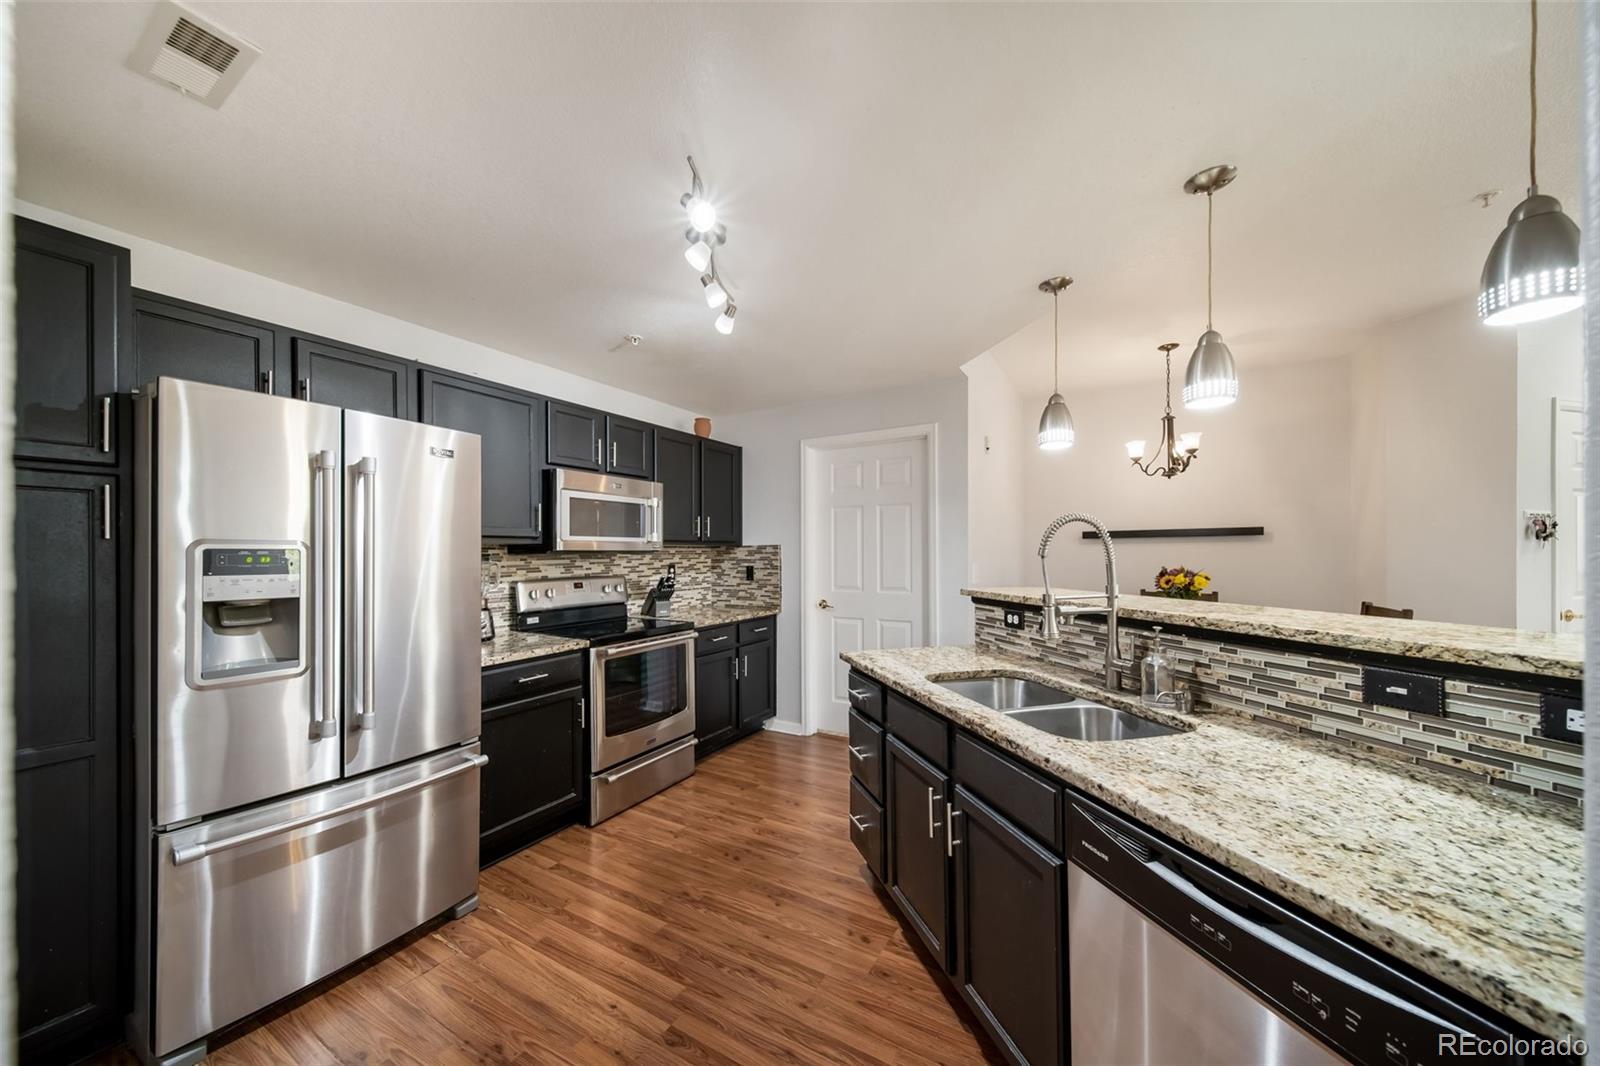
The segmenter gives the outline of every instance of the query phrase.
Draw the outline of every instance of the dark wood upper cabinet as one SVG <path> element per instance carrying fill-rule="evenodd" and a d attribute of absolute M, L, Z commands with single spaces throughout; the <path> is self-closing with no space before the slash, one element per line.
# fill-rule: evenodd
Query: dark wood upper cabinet
<path fill-rule="evenodd" d="M 1065 864 L 962 786 L 955 787 L 953 852 L 957 988 L 1009 1061 L 1038 1064 L 1065 1062 L 1067 1055 L 1065 929 Z"/>
<path fill-rule="evenodd" d="M 699 479 L 702 523 L 701 540 L 709 543 L 742 544 L 742 450 L 735 446 L 707 439 L 699 440 Z"/>
<path fill-rule="evenodd" d="M 17 457 L 112 465 L 117 461 L 111 397 L 116 390 L 119 340 L 128 327 L 131 294 L 128 250 L 19 217 L 14 222 L 15 249 L 16 421 L 14 446 Z"/>
<path fill-rule="evenodd" d="M 406 360 L 305 336 L 295 336 L 292 341 L 294 393 L 299 399 L 410 420 L 416 416 L 411 387 L 415 366 Z"/>
<path fill-rule="evenodd" d="M 729 647 L 725 650 L 696 658 L 695 705 L 695 733 L 701 747 L 711 745 L 731 736 L 737 725 L 737 702 L 739 659 L 735 648 Z"/>
<path fill-rule="evenodd" d="M 663 536 L 666 543 L 694 543 L 700 541 L 699 482 L 699 439 L 695 435 L 662 428 L 655 432 L 655 456 L 656 478 L 663 486 Z"/>
<path fill-rule="evenodd" d="M 107 525 L 106 507 L 122 507 L 121 485 L 115 475 L 21 470 L 16 472 L 15 711 L 17 1013 L 21 1061 L 71 1061 L 92 1050 L 115 1032 L 122 1009 L 117 977 L 125 940 L 119 929 L 119 902 L 129 887 L 128 871 L 120 865 L 118 657 L 119 611 L 116 522 Z"/>
<path fill-rule="evenodd" d="M 891 735 L 886 744 L 886 789 L 888 833 L 887 889 L 931 954 L 948 971 L 951 967 L 949 866 L 945 843 L 945 803 L 949 796 L 949 780 L 946 775 Z"/>
<path fill-rule="evenodd" d="M 538 544 L 544 541 L 545 518 L 541 494 L 542 465 L 537 455 L 544 433 L 545 400 L 538 396 L 432 370 L 420 372 L 420 421 L 475 433 L 481 437 L 482 506 L 483 537 Z"/>
<path fill-rule="evenodd" d="M 740 671 L 738 713 L 739 728 L 745 729 L 775 714 L 775 641 L 763 640 L 753 643 L 739 645 Z"/>
<path fill-rule="evenodd" d="M 547 445 L 545 460 L 550 465 L 571 467 L 599 471 L 604 470 L 605 456 L 605 416 L 602 412 L 582 406 L 552 400 L 548 402 Z"/>
<path fill-rule="evenodd" d="M 133 295 L 133 340 L 131 356 L 119 361 L 119 391 L 130 391 L 147 385 L 164 376 L 284 396 L 290 395 L 291 364 L 287 332 L 277 326 L 137 289 Z"/>
<path fill-rule="evenodd" d="M 655 446 L 655 428 L 645 423 L 608 414 L 606 418 L 607 458 L 607 472 L 650 480 L 656 480 Z"/>

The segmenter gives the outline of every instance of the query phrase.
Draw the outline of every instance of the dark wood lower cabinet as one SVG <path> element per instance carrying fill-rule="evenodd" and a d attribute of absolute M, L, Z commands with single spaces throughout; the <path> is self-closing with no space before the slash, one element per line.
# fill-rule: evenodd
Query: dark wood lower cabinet
<path fill-rule="evenodd" d="M 775 643 L 769 640 L 739 645 L 740 667 L 738 720 L 740 729 L 752 729 L 775 714 Z"/>
<path fill-rule="evenodd" d="M 724 651 L 698 656 L 696 660 L 695 707 L 695 732 L 698 743 L 697 752 L 708 752 L 731 738 L 737 725 L 738 653 L 734 646 Z"/>
<path fill-rule="evenodd" d="M 946 850 L 945 804 L 951 792 L 947 775 L 892 736 L 887 741 L 886 777 L 888 842 L 886 888 L 930 953 L 948 973 L 952 960 L 950 930 L 950 866 Z"/>
<path fill-rule="evenodd" d="M 70 1061 L 113 1037 L 122 1008 L 119 980 L 125 938 L 119 910 L 128 882 L 119 855 L 119 619 L 118 544 L 114 509 L 121 505 L 121 485 L 116 475 L 20 469 L 16 473 L 16 644 L 15 707 L 17 1013 L 20 1061 Z"/>
<path fill-rule="evenodd" d="M 775 616 L 764 617 L 701 630 L 696 661 L 696 758 L 710 754 L 727 743 L 756 732 L 776 713 Z"/>
<path fill-rule="evenodd" d="M 1007 1059 L 1036 1066 L 1064 1061 L 1067 1043 L 1064 918 L 1065 896 L 1065 864 L 960 785 L 956 786 L 952 812 L 956 983 L 961 994 Z"/>
<path fill-rule="evenodd" d="M 481 737 L 482 751 L 489 760 L 482 773 L 480 788 L 480 861 L 484 866 L 528 845 L 553 830 L 571 822 L 582 806 L 588 767 L 583 741 L 586 710 L 582 685 L 572 685 L 483 708 Z"/>

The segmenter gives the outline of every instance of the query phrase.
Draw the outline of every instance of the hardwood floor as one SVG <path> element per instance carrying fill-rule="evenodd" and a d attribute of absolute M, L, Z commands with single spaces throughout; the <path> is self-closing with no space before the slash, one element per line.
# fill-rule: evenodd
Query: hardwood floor
<path fill-rule="evenodd" d="M 482 872 L 478 912 L 415 935 L 300 995 L 222 1040 L 210 1063 L 767 1063 L 956 1064 L 996 1062 L 962 1004 L 947 995 L 892 913 L 847 838 L 848 771 L 843 739 L 765 732 L 706 759 L 689 780 L 593 829 L 572 827 Z M 101 1061 L 130 1062 L 125 1050 Z"/>

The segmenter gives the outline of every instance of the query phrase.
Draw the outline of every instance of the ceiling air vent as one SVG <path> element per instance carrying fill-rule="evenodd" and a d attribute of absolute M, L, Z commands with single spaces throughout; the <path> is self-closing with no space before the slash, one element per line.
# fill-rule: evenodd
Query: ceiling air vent
<path fill-rule="evenodd" d="M 129 63 L 131 68 L 214 108 L 218 108 L 261 52 L 254 45 L 169 0 L 158 3 Z"/>

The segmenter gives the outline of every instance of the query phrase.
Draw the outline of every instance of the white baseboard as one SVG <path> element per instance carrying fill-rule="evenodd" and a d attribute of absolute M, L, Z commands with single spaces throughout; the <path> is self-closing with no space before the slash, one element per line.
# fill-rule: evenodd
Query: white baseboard
<path fill-rule="evenodd" d="M 764 723 L 764 729 L 789 735 L 802 736 L 809 735 L 799 723 L 773 718 Z"/>

